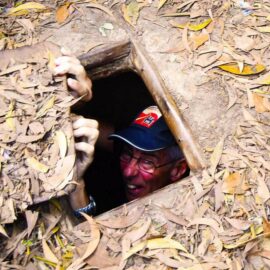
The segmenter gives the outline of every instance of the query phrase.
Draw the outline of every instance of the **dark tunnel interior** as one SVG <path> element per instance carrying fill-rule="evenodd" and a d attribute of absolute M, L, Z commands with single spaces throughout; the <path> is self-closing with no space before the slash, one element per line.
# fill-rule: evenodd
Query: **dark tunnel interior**
<path fill-rule="evenodd" d="M 88 102 L 73 111 L 75 113 L 84 117 L 98 120 L 100 128 L 100 136 L 105 136 L 103 142 L 96 145 L 94 161 L 88 169 L 85 175 L 85 181 L 88 193 L 94 197 L 97 205 L 97 215 L 125 203 L 124 192 L 119 173 L 119 167 L 117 155 L 117 145 L 114 150 L 106 148 L 107 133 L 103 131 L 102 126 L 107 126 L 119 129 L 128 126 L 139 112 L 149 105 L 155 104 L 148 90 L 139 76 L 132 72 L 127 72 L 116 76 L 112 76 L 107 78 L 93 81 L 93 98 Z"/>

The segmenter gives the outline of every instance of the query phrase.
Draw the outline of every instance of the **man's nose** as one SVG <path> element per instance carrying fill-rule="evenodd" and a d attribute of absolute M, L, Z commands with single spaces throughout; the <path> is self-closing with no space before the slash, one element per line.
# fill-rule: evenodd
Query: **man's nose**
<path fill-rule="evenodd" d="M 128 164 L 127 162 L 126 166 L 123 171 L 124 176 L 128 177 L 137 175 L 137 174 L 139 170 L 138 164 L 138 160 L 133 158 L 132 159 Z"/>

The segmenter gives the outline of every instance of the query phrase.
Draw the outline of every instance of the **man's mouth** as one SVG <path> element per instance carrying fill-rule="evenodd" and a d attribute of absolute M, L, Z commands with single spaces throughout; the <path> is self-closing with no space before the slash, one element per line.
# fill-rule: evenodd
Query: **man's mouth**
<path fill-rule="evenodd" d="M 138 186 L 130 184 L 127 184 L 128 189 L 134 190 L 134 189 L 138 188 Z"/>
<path fill-rule="evenodd" d="M 140 197 L 140 193 L 143 191 L 144 187 L 142 186 L 130 184 L 126 184 L 126 190 L 128 195 L 131 199 L 135 199 L 139 197 Z"/>

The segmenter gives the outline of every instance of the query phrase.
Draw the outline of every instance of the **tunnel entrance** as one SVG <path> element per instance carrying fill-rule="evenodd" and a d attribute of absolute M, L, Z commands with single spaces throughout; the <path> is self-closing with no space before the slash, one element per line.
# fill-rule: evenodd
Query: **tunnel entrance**
<path fill-rule="evenodd" d="M 155 105 L 155 103 L 141 78 L 136 74 L 132 72 L 127 72 L 93 81 L 93 99 L 75 111 L 78 115 L 82 115 L 87 118 L 92 118 L 98 120 L 100 127 L 100 135 L 96 147 L 94 161 L 88 169 L 85 175 L 85 181 L 88 194 L 93 196 L 97 205 L 97 214 L 100 214 L 127 202 L 124 195 L 124 188 L 120 174 L 119 161 L 119 154 L 120 146 L 107 139 L 107 138 L 114 130 L 118 130 L 128 126 L 139 112 L 151 105 Z"/>
<path fill-rule="evenodd" d="M 115 129 L 120 129 L 127 126 L 133 119 L 137 113 L 146 107 L 155 104 L 143 82 L 139 76 L 132 72 L 125 72 L 116 76 L 112 76 L 102 79 L 93 81 L 93 96 L 92 100 L 76 110 L 76 114 L 95 119 L 100 123 L 100 137 L 95 150 L 95 156 L 94 161 L 88 169 L 85 176 L 85 180 L 88 194 L 93 196 L 97 205 L 97 215 L 125 203 L 124 190 L 119 173 L 118 151 L 116 146 L 112 144 L 112 141 L 107 140 L 108 135 Z"/>

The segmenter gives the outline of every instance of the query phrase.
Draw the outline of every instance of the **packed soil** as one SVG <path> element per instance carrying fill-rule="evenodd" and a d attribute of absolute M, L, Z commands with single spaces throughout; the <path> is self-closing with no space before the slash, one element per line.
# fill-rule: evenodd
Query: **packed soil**
<path fill-rule="evenodd" d="M 141 44 L 157 67 L 171 95 L 184 116 L 201 148 L 208 167 L 200 172 L 193 172 L 191 177 L 168 187 L 148 197 L 119 208 L 94 219 L 86 217 L 88 222 L 74 228 L 71 224 L 70 217 L 64 214 L 58 203 L 50 203 L 49 214 L 42 210 L 27 213 L 25 226 L 14 225 L 15 231 L 10 239 L 3 238 L 1 250 L 5 250 L 0 262 L 3 269 L 12 269 L 13 265 L 23 265 L 29 269 L 46 267 L 50 269 L 81 269 L 89 267 L 101 269 L 240 269 L 266 269 L 270 268 L 269 243 L 270 226 L 269 219 L 270 178 L 269 153 L 269 59 L 270 7 L 268 1 L 174 1 L 102 1 L 94 2 L 86 1 L 68 2 L 40 1 L 46 8 L 33 9 L 18 16 L 11 16 L 7 4 L 3 5 L 1 29 L 2 33 L 1 43 L 2 49 L 8 49 L 45 40 L 53 41 L 59 45 L 69 47 L 77 56 L 110 43 L 133 38 Z M 11 234 L 12 229 L 0 227 L 2 234 Z"/>

